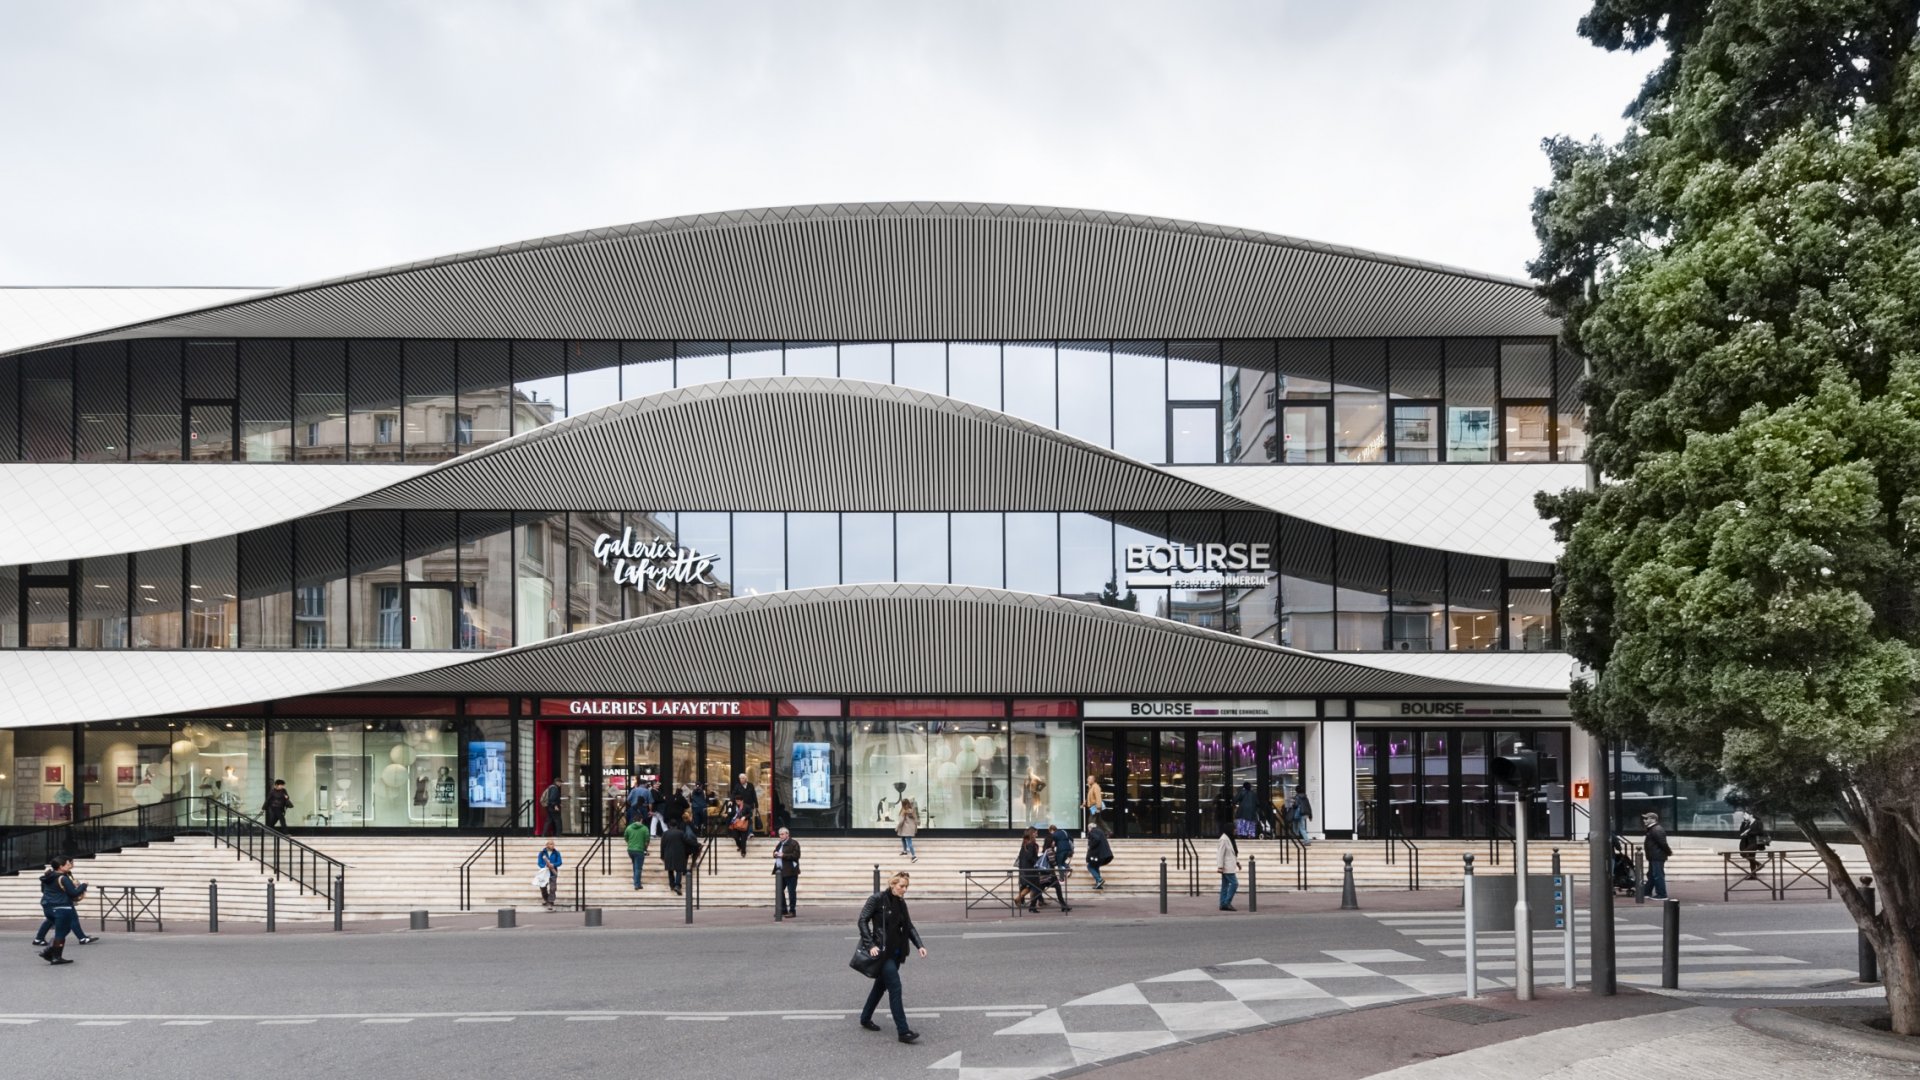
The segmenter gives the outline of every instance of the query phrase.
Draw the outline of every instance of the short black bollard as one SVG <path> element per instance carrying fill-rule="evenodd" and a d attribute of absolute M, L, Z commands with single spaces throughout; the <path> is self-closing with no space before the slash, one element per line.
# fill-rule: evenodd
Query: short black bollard
<path fill-rule="evenodd" d="M 585 908 L 584 917 L 584 926 L 589 927 L 601 927 L 603 923 L 603 909 L 596 907 Z"/>
<path fill-rule="evenodd" d="M 267 932 L 276 932 L 276 894 L 275 883 L 270 880 L 266 884 L 266 923 L 265 928 Z"/>
<path fill-rule="evenodd" d="M 1859 981 L 1863 983 L 1876 983 L 1880 981 L 1877 968 L 1877 954 L 1872 943 L 1865 933 L 1861 932 L 1858 936 L 1858 962 L 1860 974 Z M 1868 915 L 1877 913 L 1877 902 L 1876 893 L 1870 877 L 1862 878 L 1861 892 Z"/>
<path fill-rule="evenodd" d="M 208 892 L 209 898 L 209 933 L 219 933 L 218 896 L 218 889 L 217 880 L 210 879 Z"/>
<path fill-rule="evenodd" d="M 693 896 L 696 887 L 695 871 L 690 871 L 683 875 L 684 923 L 688 925 L 693 923 L 695 901 Z"/>
<path fill-rule="evenodd" d="M 1257 878 L 1257 857 L 1250 855 L 1248 860 L 1249 878 L 1248 900 L 1250 913 L 1257 912 L 1258 883 Z"/>
<path fill-rule="evenodd" d="M 1163 915 L 1168 914 L 1168 875 L 1166 858 L 1162 856 L 1159 867 L 1159 913 Z"/>
<path fill-rule="evenodd" d="M 1633 881 L 1635 888 L 1635 905 L 1645 904 L 1647 890 L 1646 885 L 1644 848 L 1637 848 L 1634 855 L 1633 868 Z"/>
<path fill-rule="evenodd" d="M 1358 910 L 1360 906 L 1358 903 L 1352 868 L 1353 857 L 1350 853 L 1342 856 L 1344 865 L 1341 906 L 1341 910 Z"/>
<path fill-rule="evenodd" d="M 409 930 L 426 930 L 430 928 L 429 921 L 429 910 L 415 909 L 409 911 Z"/>
<path fill-rule="evenodd" d="M 333 931 L 339 931 L 343 929 L 344 890 L 344 875 L 337 875 L 333 884 Z"/>
<path fill-rule="evenodd" d="M 776 871 L 773 876 L 774 894 L 774 920 L 777 924 L 783 920 L 783 903 L 782 880 L 776 864 Z"/>
<path fill-rule="evenodd" d="M 497 909 L 497 928 L 506 929 L 516 927 L 517 910 L 512 908 Z"/>
<path fill-rule="evenodd" d="M 873 873 L 872 877 L 873 887 L 872 892 L 879 893 L 882 887 L 881 882 L 881 870 L 879 864 L 873 865 Z"/>
<path fill-rule="evenodd" d="M 1662 975 L 1661 985 L 1665 989 L 1678 989 L 1679 972 L 1680 903 L 1677 899 L 1668 899 L 1663 902 Z"/>

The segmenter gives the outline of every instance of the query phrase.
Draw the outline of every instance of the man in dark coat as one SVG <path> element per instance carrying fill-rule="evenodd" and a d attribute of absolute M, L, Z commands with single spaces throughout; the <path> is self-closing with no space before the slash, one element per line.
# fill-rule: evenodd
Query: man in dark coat
<path fill-rule="evenodd" d="M 1101 868 L 1113 861 L 1113 854 L 1108 835 L 1096 818 L 1093 824 L 1084 832 L 1087 844 L 1086 865 L 1094 881 L 1093 887 L 1096 891 L 1103 890 L 1104 886 Z"/>
<path fill-rule="evenodd" d="M 783 828 L 778 831 L 778 840 L 774 846 L 774 873 L 779 876 L 779 891 L 784 917 L 792 918 L 797 916 L 796 904 L 797 880 L 800 873 L 799 863 L 801 854 L 799 842 L 792 839 L 788 829 Z"/>
<path fill-rule="evenodd" d="M 685 828 L 681 825 L 670 822 L 659 838 L 661 860 L 668 874 L 670 890 L 677 895 L 681 895 L 683 878 L 687 872 L 690 852 Z"/>
<path fill-rule="evenodd" d="M 293 801 L 283 779 L 276 779 L 266 798 L 264 805 L 266 825 L 271 828 L 286 829 L 286 814 L 293 805 Z"/>
<path fill-rule="evenodd" d="M 1646 880 L 1642 887 L 1642 895 L 1664 900 L 1668 898 L 1664 867 L 1672 852 L 1664 828 L 1660 825 L 1658 813 L 1650 811 L 1643 814 L 1645 829 L 1643 848 L 1647 864 Z"/>
<path fill-rule="evenodd" d="M 557 836 L 559 832 L 562 791 L 559 779 L 555 777 L 541 795 L 541 806 L 544 811 L 544 822 L 542 836 Z"/>

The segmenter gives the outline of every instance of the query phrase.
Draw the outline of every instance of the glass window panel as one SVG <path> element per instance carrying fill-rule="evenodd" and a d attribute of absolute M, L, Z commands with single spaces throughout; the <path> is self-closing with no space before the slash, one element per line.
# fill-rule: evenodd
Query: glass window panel
<path fill-rule="evenodd" d="M 674 347 L 672 342 L 628 341 L 621 344 L 621 399 L 626 400 L 661 392 L 673 388 Z"/>
<path fill-rule="evenodd" d="M 531 644 L 567 633 L 566 604 L 567 514 L 546 514 L 514 513 L 514 594 L 515 644 Z"/>
<path fill-rule="evenodd" d="M 887 343 L 841 343 L 839 350 L 839 377 L 847 379 L 854 379 L 882 383 L 892 383 L 892 346 Z"/>
<path fill-rule="evenodd" d="M 513 645 L 511 597 L 515 578 L 512 544 L 512 515 L 506 512 L 469 512 L 460 513 L 461 540 L 459 562 L 462 606 L 459 625 L 458 648 L 497 649 Z"/>
<path fill-rule="evenodd" d="M 390 463 L 402 460 L 403 447 L 401 364 L 402 343 L 392 340 L 356 340 L 347 343 L 349 426 L 349 450 L 352 460 Z"/>
<path fill-rule="evenodd" d="M 1155 816 L 1160 834 L 1170 836 L 1189 835 L 1190 822 L 1186 759 L 1189 734 L 1179 730 L 1160 730 L 1159 737 L 1157 788 L 1158 806 Z"/>
<path fill-rule="evenodd" d="M 785 541 L 783 515 L 776 513 L 741 513 L 733 515 L 733 548 L 735 560 L 733 579 L 736 593 L 743 596 L 757 595 L 781 591 L 785 586 Z"/>
<path fill-rule="evenodd" d="M 566 403 L 568 415 L 580 415 L 621 401 L 619 343 L 610 341 L 579 341 L 568 343 Z"/>
<path fill-rule="evenodd" d="M 11 462 L 19 459 L 20 404 L 19 393 L 19 366 L 15 364 L 0 368 L 0 462 Z M 8 808 L 0 806 L 0 813 L 5 813 Z"/>
<path fill-rule="evenodd" d="M 1160 595 L 1162 606 L 1153 614 L 1179 622 L 1212 630 L 1222 630 L 1224 623 L 1224 596 L 1220 587 L 1171 589 Z M 1192 546 L 1215 544 L 1222 542 L 1221 514 L 1212 512 L 1200 513 L 1177 513 L 1168 515 L 1168 538 L 1171 543 Z"/>
<path fill-rule="evenodd" d="M 834 378 L 838 376 L 838 346 L 833 343 L 817 343 L 796 342 L 788 343 L 785 349 L 785 375 Z"/>
<path fill-rule="evenodd" d="M 1210 342 L 1170 342 L 1167 346 L 1168 368 L 1168 400 L 1218 400 L 1223 382 L 1219 367 L 1219 344 Z"/>
<path fill-rule="evenodd" d="M 1004 412 L 1055 428 L 1057 422 L 1055 394 L 1056 384 L 1055 349 L 1051 343 L 1006 343 L 1003 348 L 1002 365 L 1004 384 Z"/>
<path fill-rule="evenodd" d="M 349 559 L 348 524 L 354 521 L 356 538 L 360 527 L 377 528 L 387 519 L 380 514 L 355 513 L 303 518 L 294 523 L 293 552 L 292 645 L 301 649 L 347 648 L 350 644 L 348 630 Z M 396 531 L 392 544 L 392 555 L 397 558 L 398 514 L 392 514 L 392 528 Z"/>
<path fill-rule="evenodd" d="M 1224 345 L 1225 357 L 1222 369 L 1223 459 L 1232 463 L 1272 462 L 1278 460 L 1279 442 L 1277 431 L 1277 390 L 1274 377 L 1273 343 L 1269 341 L 1229 341 Z"/>
<path fill-rule="evenodd" d="M 783 373 L 782 348 L 779 342 L 736 342 L 731 345 L 730 375 L 733 379 L 756 378 L 778 376 Z"/>
<path fill-rule="evenodd" d="M 247 339 L 239 342 L 239 395 L 240 459 L 248 461 L 283 461 L 291 459 L 291 342 L 277 339 Z"/>
<path fill-rule="evenodd" d="M 1216 837 L 1231 830 L 1236 808 L 1228 784 L 1227 753 L 1228 749 L 1226 733 L 1218 730 L 1200 730 L 1194 736 L 1196 755 L 1196 790 L 1203 819 L 1209 823 L 1208 835 Z"/>
<path fill-rule="evenodd" d="M 178 649 L 182 644 L 182 568 L 180 547 L 138 552 L 133 555 L 133 578 L 135 587 L 132 593 L 133 643 L 136 648 Z"/>
<path fill-rule="evenodd" d="M 1391 407 L 1392 419 L 1392 454 L 1394 462 L 1407 463 L 1435 462 L 1439 460 L 1439 410 L 1437 406 L 1403 404 L 1395 402 Z"/>
<path fill-rule="evenodd" d="M 1449 648 L 1455 650 L 1489 650 L 1498 648 L 1500 634 L 1497 618 L 1502 577 L 1500 563 L 1493 559 L 1455 554 L 1448 556 Z"/>
<path fill-rule="evenodd" d="M 633 592 L 638 601 L 642 593 L 614 583 L 612 560 L 604 563 L 594 554 L 595 544 L 602 535 L 622 536 L 629 523 L 636 529 L 636 542 L 672 538 L 672 527 L 659 528 L 647 518 L 636 514 L 630 523 L 619 511 L 572 513 L 568 516 L 567 535 L 568 624 L 574 630 L 615 623 L 623 619 L 623 593 Z M 649 586 L 645 593 L 657 596 L 659 591 Z M 672 607 L 670 593 L 663 606 Z"/>
<path fill-rule="evenodd" d="M 1386 345 L 1384 341 L 1369 339 L 1343 339 L 1332 342 L 1332 351 L 1335 392 L 1383 392 L 1386 388 Z"/>
<path fill-rule="evenodd" d="M 20 616 L 20 583 L 18 567 L 0 567 L 0 648 L 20 648 L 19 620 Z M 0 813 L 4 813 L 8 807 L 0 799 Z"/>
<path fill-rule="evenodd" d="M 232 399 L 236 397 L 235 387 L 237 357 L 235 343 L 231 341 L 188 340 L 183 343 L 183 380 L 186 397 L 205 399 Z"/>
<path fill-rule="evenodd" d="M 80 577 L 77 583 L 76 646 L 80 648 L 103 649 L 125 649 L 129 642 L 128 599 L 128 556 L 114 555 L 87 559 L 79 563 Z"/>
<path fill-rule="evenodd" d="M 904 342 L 893 345 L 894 380 L 900 385 L 942 394 L 947 394 L 946 365 L 946 345 L 941 342 Z"/>
<path fill-rule="evenodd" d="M 344 342 L 329 340 L 296 340 L 294 344 L 293 457 L 301 461 L 339 461 L 344 459 L 347 434 L 346 415 L 347 356 Z"/>
<path fill-rule="evenodd" d="M 1164 543 L 1165 515 L 1148 513 L 1124 516 L 1115 520 L 1113 540 L 1119 596 L 1112 605 L 1126 610 L 1151 612 L 1163 594 L 1155 588 L 1144 585 L 1137 590 L 1127 582 L 1138 579 L 1159 580 L 1161 576 L 1149 571 L 1131 571 L 1127 569 L 1127 548 L 1151 546 Z"/>
<path fill-rule="evenodd" d="M 57 584 L 30 584 L 25 587 L 27 628 L 26 646 L 30 648 L 70 648 L 72 643 L 71 624 L 72 596 L 68 585 L 64 579 Z M 178 641 L 174 640 L 167 646 L 178 648 Z"/>
<path fill-rule="evenodd" d="M 180 432 L 182 422 L 180 388 L 180 347 L 177 341 L 144 339 L 131 341 L 128 379 L 131 393 L 132 461 L 172 461 L 181 459 Z M 29 405 L 29 399 L 23 399 L 23 408 Z M 296 393 L 300 385 L 296 378 Z"/>
<path fill-rule="evenodd" d="M 797 589 L 835 585 L 840 583 L 839 515 L 832 513 L 794 513 L 786 515 L 787 537 L 787 575 L 790 588 Z M 941 555 L 944 560 L 944 544 Z"/>
<path fill-rule="evenodd" d="M 1091 514 L 1066 513 L 1059 516 L 1061 577 L 1060 592 L 1064 595 L 1088 601 L 1110 604 L 1117 600 L 1122 587 L 1115 579 L 1113 556 L 1113 529 L 1111 521 Z"/>
<path fill-rule="evenodd" d="M 676 348 L 675 386 L 682 387 L 713 381 L 722 381 L 728 378 L 728 345 L 723 342 L 678 342 Z"/>
<path fill-rule="evenodd" d="M 192 402 L 187 409 L 186 445 L 191 459 L 197 461 L 234 461 L 235 405 L 230 401 L 217 403 Z"/>
<path fill-rule="evenodd" d="M 790 817 L 793 830 L 846 828 L 850 820 L 848 779 L 850 754 L 849 725 L 848 721 L 807 716 L 792 720 L 783 720 L 774 724 L 775 800 Z"/>
<path fill-rule="evenodd" d="M 948 521 L 945 513 L 904 513 L 896 515 L 898 560 L 897 579 L 903 582 L 944 583 L 948 581 Z"/>
<path fill-rule="evenodd" d="M 1006 517 L 1006 575 L 1009 589 L 1051 596 L 1059 592 L 1059 549 L 1057 517 L 1052 513 L 1008 513 Z"/>
<path fill-rule="evenodd" d="M 924 827 L 942 829 L 1003 829 L 1009 826 L 1010 798 L 1007 781 L 1008 737 L 1006 720 L 948 720 L 928 723 L 929 791 L 922 819 Z"/>
<path fill-rule="evenodd" d="M 1279 396 L 1283 398 L 1306 399 L 1322 399 L 1331 395 L 1331 342 L 1323 340 L 1283 340 L 1276 343 Z"/>
<path fill-rule="evenodd" d="M 1343 462 L 1377 462 L 1384 459 L 1386 439 L 1385 422 L 1385 395 L 1378 393 L 1364 393 L 1342 390 L 1335 395 L 1335 425 L 1338 432 L 1336 443 L 1336 460 Z"/>
<path fill-rule="evenodd" d="M 1390 392 L 1392 397 L 1401 398 L 1439 400 L 1442 395 L 1442 346 L 1439 341 L 1428 339 L 1393 340 L 1389 345 Z"/>
<path fill-rule="evenodd" d="M 1335 533 L 1339 587 L 1336 597 L 1339 619 L 1338 649 L 1342 651 L 1376 651 L 1384 649 L 1389 608 L 1389 545 L 1386 541 L 1345 533 Z"/>
<path fill-rule="evenodd" d="M 284 523 L 242 534 L 239 538 L 238 588 L 240 616 L 240 644 L 246 648 L 285 648 L 291 645 L 292 623 L 292 596 L 293 524 Z"/>
<path fill-rule="evenodd" d="M 1174 406 L 1169 409 L 1169 417 L 1172 453 L 1172 462 L 1176 464 L 1217 464 L 1219 460 L 1219 406 L 1208 406 L 1203 408 Z"/>
<path fill-rule="evenodd" d="M 511 344 L 513 391 L 510 400 L 512 414 L 510 422 L 513 435 L 533 429 L 570 414 L 566 379 L 567 349 L 562 343 L 551 341 L 516 341 Z"/>
<path fill-rule="evenodd" d="M 722 513 L 680 513 L 679 518 L 679 544 L 701 555 L 717 557 L 709 574 L 718 586 L 710 596 L 700 587 L 683 587 L 682 603 L 688 603 L 731 596 L 735 566 L 729 540 L 729 515 Z"/>
<path fill-rule="evenodd" d="M 74 411 L 72 349 L 56 349 L 27 355 L 19 360 L 22 394 L 24 457 L 28 461 L 53 462 L 72 461 L 74 453 L 73 435 Z M 177 429 L 173 435 L 177 449 L 179 435 Z"/>
<path fill-rule="evenodd" d="M 458 548 L 457 515 L 451 511 L 411 511 L 405 517 L 405 576 L 408 581 L 450 583 L 458 581 Z"/>
<path fill-rule="evenodd" d="M 997 410 L 1002 408 L 1003 400 L 1001 384 L 1001 348 L 998 343 L 954 342 L 948 348 L 949 396 Z"/>
<path fill-rule="evenodd" d="M 846 513 L 840 516 L 843 548 L 842 571 L 846 583 L 873 582 L 889 582 L 894 580 L 894 543 L 892 515 L 884 513 Z"/>
<path fill-rule="evenodd" d="M 457 359 L 455 343 L 444 341 L 407 341 L 404 346 L 405 403 L 403 417 L 406 461 L 429 462 L 445 460 L 463 451 L 462 437 L 471 431 L 471 418 L 463 425 L 457 408 L 456 379 Z"/>
<path fill-rule="evenodd" d="M 951 541 L 951 571 L 953 584 L 1005 587 L 1003 556 L 1004 539 L 1001 515 L 994 513 L 954 513 L 950 519 Z"/>
<path fill-rule="evenodd" d="M 1551 590 L 1547 588 L 1510 588 L 1507 594 L 1508 648 L 1520 651 L 1547 651 L 1554 648 L 1554 628 Z"/>
<path fill-rule="evenodd" d="M 1284 516 L 1281 520 L 1281 644 L 1312 651 L 1332 651 L 1336 646 L 1332 564 L 1332 530 Z"/>
<path fill-rule="evenodd" d="M 457 720 L 378 720 L 365 733 L 365 751 L 370 767 L 366 825 L 385 828 L 451 828 L 459 825 L 457 791 L 459 737 Z"/>
<path fill-rule="evenodd" d="M 75 378 L 76 440 L 76 460 L 86 462 L 119 462 L 128 459 L 127 421 L 126 346 L 120 342 L 80 345 L 76 350 Z M 287 394 L 284 358 L 281 363 L 279 416 L 285 416 Z M 0 400 L 0 410 L 8 404 Z"/>
<path fill-rule="evenodd" d="M 852 808 L 855 828 L 894 828 L 900 820 L 901 801 L 910 799 L 919 812 L 922 827 L 934 827 L 927 819 L 930 764 L 927 751 L 927 722 L 909 720 L 865 719 L 853 724 Z M 977 755 L 972 764 L 978 769 Z"/>
<path fill-rule="evenodd" d="M 403 647 L 402 600 L 402 514 L 396 511 L 355 511 L 351 517 L 350 540 L 352 647 L 397 649 Z M 305 565 L 304 531 L 296 538 L 296 558 Z"/>
<path fill-rule="evenodd" d="M 1284 405 L 1283 461 L 1287 463 L 1323 463 L 1330 460 L 1330 406 L 1326 404 Z"/>
<path fill-rule="evenodd" d="M 238 644 L 239 615 L 236 537 L 229 536 L 195 543 L 188 548 L 187 567 L 189 574 L 186 610 L 187 619 L 186 632 L 187 647 L 205 649 L 235 648 Z"/>
<path fill-rule="evenodd" d="M 1578 355 L 1556 342 L 1555 361 L 1557 370 L 1555 405 L 1559 461 L 1580 462 L 1586 459 L 1586 411 L 1581 400 L 1585 364 Z"/>
<path fill-rule="evenodd" d="M 1252 639 L 1277 642 L 1280 586 L 1275 567 L 1277 517 L 1271 513 L 1230 512 L 1223 515 L 1224 542 L 1229 545 L 1247 545 L 1249 564 L 1247 570 L 1234 572 L 1235 576 L 1260 582 L 1255 584 L 1228 586 L 1224 591 L 1225 609 L 1222 630 Z M 1264 569 L 1255 555 L 1263 550 L 1266 556 Z"/>
<path fill-rule="evenodd" d="M 500 441 L 512 434 L 513 386 L 510 373 L 510 344 L 504 341 L 463 341 L 458 346 L 459 380 L 459 413 L 463 417 L 462 426 L 470 430 L 470 439 L 456 448 L 458 453 Z"/>
<path fill-rule="evenodd" d="M 1552 398 L 1553 342 L 1549 339 L 1529 340 L 1508 340 L 1500 342 L 1500 395 L 1505 398 Z"/>
<path fill-rule="evenodd" d="M 1504 427 L 1502 447 L 1504 461 L 1510 462 L 1545 462 L 1551 460 L 1548 426 L 1549 422 L 1549 406 L 1546 402 L 1524 404 L 1508 402 L 1503 404 Z"/>
<path fill-rule="evenodd" d="M 1386 645 L 1389 651 L 1430 651 L 1444 648 L 1443 626 L 1445 611 L 1445 570 L 1443 553 L 1430 549 L 1395 544 L 1392 549 L 1392 610 Z"/>
<path fill-rule="evenodd" d="M 1106 342 L 1069 342 L 1061 344 L 1058 356 L 1060 394 L 1059 411 L 1061 430 L 1099 446 L 1112 446 L 1111 419 L 1112 415 L 1110 351 Z"/>
<path fill-rule="evenodd" d="M 1086 790 L 1081 781 L 1079 724 L 1068 721 L 1032 720 L 1014 722 L 1011 744 L 1013 776 L 1020 789 L 1027 824 L 1036 826 L 1054 824 L 1071 831 L 1081 821 L 1080 804 Z"/>
<path fill-rule="evenodd" d="M 1446 382 L 1448 415 L 1447 460 L 1451 462 L 1484 462 L 1493 460 L 1496 436 L 1494 411 L 1496 392 L 1496 365 L 1498 357 L 1496 342 L 1482 339 L 1453 339 L 1446 343 Z"/>

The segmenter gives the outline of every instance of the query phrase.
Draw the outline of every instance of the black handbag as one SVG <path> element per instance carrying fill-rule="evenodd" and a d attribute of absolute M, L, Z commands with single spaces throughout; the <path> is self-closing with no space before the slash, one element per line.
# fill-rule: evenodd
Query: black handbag
<path fill-rule="evenodd" d="M 880 972 L 886 957 L 884 949 L 879 955 L 870 955 L 870 948 L 856 943 L 849 967 L 870 979 L 875 979 Z"/>

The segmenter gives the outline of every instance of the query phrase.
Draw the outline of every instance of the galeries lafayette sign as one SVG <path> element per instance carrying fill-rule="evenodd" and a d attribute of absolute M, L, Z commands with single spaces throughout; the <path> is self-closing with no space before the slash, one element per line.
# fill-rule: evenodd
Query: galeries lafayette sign
<path fill-rule="evenodd" d="M 565 714 L 574 716 L 691 717 L 724 717 L 765 714 L 764 703 L 732 700 L 640 699 L 571 699 L 565 701 Z M 541 711 L 548 713 L 557 702 L 547 702 Z"/>
<path fill-rule="evenodd" d="M 592 551 L 601 564 L 612 569 L 615 583 L 643 589 L 650 585 L 663 592 L 675 584 L 716 585 L 710 573 L 721 556 L 701 554 L 658 538 L 641 538 L 630 525 L 618 537 L 611 533 L 601 533 L 596 540 Z"/>

